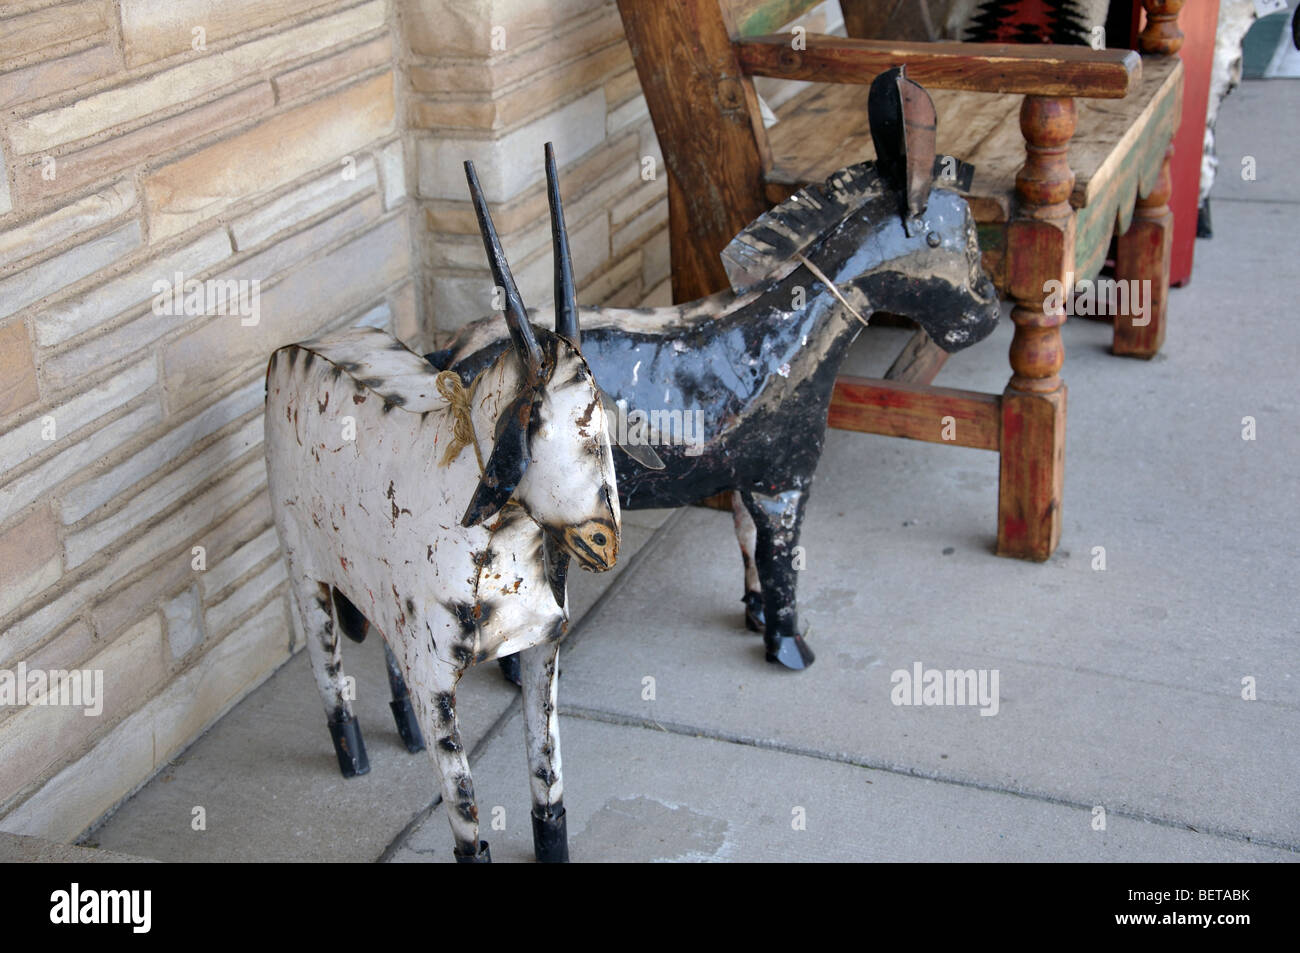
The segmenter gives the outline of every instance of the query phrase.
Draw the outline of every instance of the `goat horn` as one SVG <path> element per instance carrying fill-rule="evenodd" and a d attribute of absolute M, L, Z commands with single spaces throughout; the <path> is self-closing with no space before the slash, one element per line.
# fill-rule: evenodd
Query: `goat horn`
<path fill-rule="evenodd" d="M 553 144 L 549 142 L 545 144 L 545 158 L 553 244 L 555 313 L 555 332 L 568 339 L 573 346 L 580 349 L 580 331 L 574 277 L 567 233 L 562 206 Z"/>
<path fill-rule="evenodd" d="M 524 364 L 530 380 L 536 382 L 540 377 L 543 360 L 542 355 L 492 220 L 472 162 L 467 160 L 465 164 L 466 175 L 485 249 L 495 284 L 503 290 L 505 298 L 504 316 L 516 351 Z"/>

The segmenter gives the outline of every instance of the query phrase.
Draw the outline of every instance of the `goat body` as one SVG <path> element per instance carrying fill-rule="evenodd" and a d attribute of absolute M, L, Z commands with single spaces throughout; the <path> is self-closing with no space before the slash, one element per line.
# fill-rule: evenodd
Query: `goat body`
<path fill-rule="evenodd" d="M 567 608 L 548 575 L 547 533 L 522 504 L 508 503 L 481 525 L 461 526 L 461 512 L 482 482 L 478 460 L 493 451 L 492 443 L 456 447 L 457 412 L 439 390 L 437 373 L 425 361 L 380 331 L 360 329 L 278 350 L 270 360 L 267 376 L 266 439 L 270 492 L 291 583 L 342 771 L 346 777 L 367 772 L 368 762 L 341 665 L 340 632 L 359 641 L 372 623 L 386 641 L 399 731 L 414 749 L 430 738 L 460 859 L 481 859 L 473 785 L 456 723 L 455 688 L 467 666 L 522 651 L 526 729 L 534 802 L 534 824 L 553 859 L 568 852 L 563 840 L 563 810 L 554 679 L 558 645 L 567 625 Z M 549 454 L 549 466 L 534 461 L 533 474 L 562 473 L 578 487 L 583 483 L 582 459 L 613 480 L 599 401 L 580 357 L 553 334 L 543 338 L 572 383 L 547 396 L 545 412 L 557 419 L 561 438 L 578 416 L 584 398 L 596 406 L 578 440 L 536 441 L 537 453 Z M 521 387 L 522 374 L 513 353 L 503 353 L 476 383 L 468 400 L 474 443 L 497 431 L 499 419 Z M 616 508 L 613 523 L 598 516 L 591 532 L 610 540 L 602 556 L 579 550 L 598 570 L 613 562 L 618 533 Z M 590 489 L 591 506 L 614 495 L 604 482 Z M 572 459 L 555 455 L 568 446 Z"/>
<path fill-rule="evenodd" d="M 436 387 L 436 373 L 427 363 L 382 332 L 364 329 L 281 349 L 272 357 L 267 380 L 268 466 L 279 526 L 291 561 L 298 561 L 316 582 L 330 584 L 389 638 L 411 635 L 409 667 L 426 655 L 442 664 L 462 667 L 525 648 L 536 641 L 535 631 L 559 635 L 566 615 L 549 593 L 540 556 L 545 532 L 517 506 L 506 507 L 489 523 L 462 528 L 459 518 L 480 477 L 475 449 L 467 446 L 443 468 L 441 458 L 454 439 L 454 413 Z M 511 360 L 503 360 L 474 393 L 481 409 L 476 433 L 489 429 L 517 385 Z"/>

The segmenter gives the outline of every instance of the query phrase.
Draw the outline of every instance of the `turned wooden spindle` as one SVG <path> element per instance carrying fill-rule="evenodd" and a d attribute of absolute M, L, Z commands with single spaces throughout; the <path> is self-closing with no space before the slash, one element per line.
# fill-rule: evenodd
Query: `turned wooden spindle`
<path fill-rule="evenodd" d="M 1150 54 L 1171 55 L 1177 54 L 1183 45 L 1184 35 L 1178 27 L 1178 17 L 1186 0 L 1142 0 L 1146 13 L 1146 25 L 1139 37 L 1139 47 L 1141 52 Z"/>
<path fill-rule="evenodd" d="M 1022 256 L 1026 279 L 1012 292 L 1016 302 L 1011 317 L 1016 327 L 1009 357 L 1014 374 L 1009 385 L 1019 391 L 1048 392 L 1060 386 L 1059 372 L 1064 356 L 1059 327 L 1065 320 L 1064 309 L 1045 309 L 1046 283 L 1052 279 L 1064 281 L 1072 262 L 1072 247 L 1071 220 L 1073 213 L 1069 200 L 1076 179 L 1068 162 L 1068 147 L 1076 125 L 1076 107 L 1072 98 L 1027 96 L 1022 105 L 1019 122 L 1026 141 L 1027 159 L 1016 180 L 1019 218 L 1037 221 L 1049 227 L 1047 235 L 1059 228 L 1062 242 L 1054 249 L 1051 242 L 1039 245 L 1039 254 Z"/>
<path fill-rule="evenodd" d="M 1172 249 L 1173 217 L 1169 204 L 1172 193 L 1171 161 L 1173 152 L 1172 145 L 1164 157 L 1157 177 L 1147 196 L 1138 198 L 1129 230 L 1117 237 L 1116 276 L 1121 279 L 1143 282 L 1144 310 L 1140 315 L 1123 314 L 1115 315 L 1114 354 L 1150 359 L 1159 351 L 1166 335 L 1170 264 Z"/>
<path fill-rule="evenodd" d="M 1001 397 L 998 554 L 1041 561 L 1049 558 L 1060 541 L 1067 389 L 1059 374 L 1064 357 L 1060 328 L 1065 319 L 1064 307 L 1047 307 L 1050 281 L 1066 282 L 1073 266 L 1076 222 L 1070 199 L 1075 179 L 1069 165 L 1068 146 L 1076 125 L 1076 107 L 1070 97 L 1027 96 L 1021 107 L 1020 126 L 1026 141 L 1026 161 L 1016 180 L 1017 211 L 1009 224 L 1008 245 L 1019 250 L 1008 266 L 1009 292 L 1015 303 L 1011 315 L 1015 327 L 1009 357 L 1013 373 Z"/>
<path fill-rule="evenodd" d="M 1155 183 L 1148 195 L 1137 199 L 1134 215 L 1134 221 L 1164 220 L 1169 214 L 1168 204 L 1173 192 L 1171 169 L 1173 150 L 1171 145 L 1165 156 Z"/>
<path fill-rule="evenodd" d="M 1058 207 L 1067 203 L 1076 178 L 1068 163 L 1068 147 L 1077 122 L 1077 112 L 1074 100 L 1069 97 L 1031 96 L 1025 97 L 1021 107 L 1019 121 L 1026 143 L 1026 161 L 1016 178 L 1017 195 L 1023 211 L 1046 207 L 1056 211 Z"/>

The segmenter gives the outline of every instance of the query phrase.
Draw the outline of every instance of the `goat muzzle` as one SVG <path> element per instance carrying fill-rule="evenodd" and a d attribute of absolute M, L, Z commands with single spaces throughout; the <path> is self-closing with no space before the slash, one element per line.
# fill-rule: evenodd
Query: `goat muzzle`
<path fill-rule="evenodd" d="M 602 572 L 612 568 L 616 561 L 619 544 L 619 534 L 607 522 L 600 520 L 591 520 L 578 526 L 566 528 L 564 532 L 565 548 L 569 550 L 583 568 L 595 572 Z"/>

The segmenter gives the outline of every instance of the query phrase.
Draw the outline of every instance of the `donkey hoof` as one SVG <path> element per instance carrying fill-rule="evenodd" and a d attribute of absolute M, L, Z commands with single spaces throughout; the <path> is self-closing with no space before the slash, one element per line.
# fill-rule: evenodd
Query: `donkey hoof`
<path fill-rule="evenodd" d="M 815 655 L 809 646 L 805 643 L 802 635 L 780 636 L 778 646 L 774 651 L 769 645 L 766 655 L 767 661 L 778 664 L 792 670 L 802 670 L 807 668 L 815 661 Z"/>
<path fill-rule="evenodd" d="M 410 753 L 417 753 L 424 750 L 426 746 L 411 703 L 409 696 L 390 701 L 390 705 L 399 736 Z"/>
<path fill-rule="evenodd" d="M 488 842 L 484 841 L 480 841 L 477 853 L 462 853 L 458 846 L 454 851 L 454 855 L 457 863 L 491 863 L 490 851 Z"/>
<path fill-rule="evenodd" d="M 762 596 L 760 593 L 746 592 L 742 600 L 745 606 L 745 628 L 752 632 L 761 634 L 766 630 Z"/>
<path fill-rule="evenodd" d="M 514 654 L 498 658 L 498 663 L 504 679 L 517 687 L 521 687 L 522 685 L 520 662 L 518 654 Z"/>
<path fill-rule="evenodd" d="M 344 779 L 367 774 L 370 768 L 358 719 L 354 716 L 329 720 L 329 727 L 341 772 Z"/>
<path fill-rule="evenodd" d="M 532 816 L 534 850 L 536 861 L 543 863 L 569 863 L 567 836 L 567 816 L 564 808 L 560 807 L 558 811 L 545 818 L 539 818 L 535 812 Z"/>

